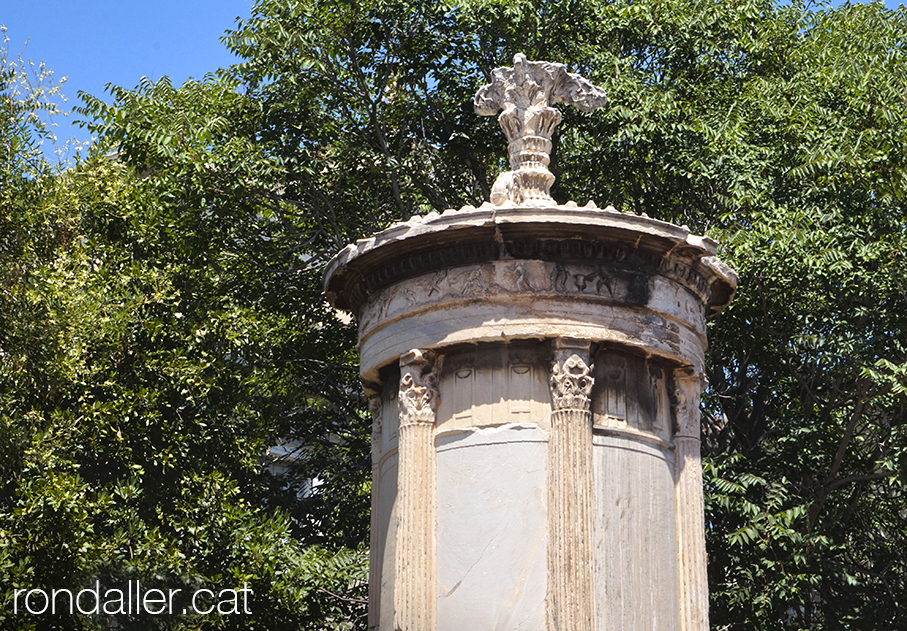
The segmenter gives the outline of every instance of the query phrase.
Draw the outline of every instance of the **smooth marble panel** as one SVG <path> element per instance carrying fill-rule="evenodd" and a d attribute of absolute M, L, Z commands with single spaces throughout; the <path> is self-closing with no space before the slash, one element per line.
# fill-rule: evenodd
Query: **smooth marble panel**
<path fill-rule="evenodd" d="M 437 453 L 438 631 L 542 631 L 546 628 L 545 603 L 547 584 L 546 481 L 547 435 L 535 425 L 514 424 L 468 430 L 454 430 L 439 434 L 436 439 Z"/>
<path fill-rule="evenodd" d="M 673 452 L 632 436 L 596 435 L 593 444 L 593 467 L 596 503 L 594 546 L 598 610 L 595 631 L 631 630 L 636 631 L 661 631 L 680 628 L 679 593 L 679 570 L 673 472 Z"/>

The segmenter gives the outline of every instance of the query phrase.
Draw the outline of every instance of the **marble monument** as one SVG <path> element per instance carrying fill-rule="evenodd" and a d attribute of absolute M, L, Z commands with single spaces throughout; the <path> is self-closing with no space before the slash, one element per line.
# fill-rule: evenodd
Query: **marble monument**
<path fill-rule="evenodd" d="M 564 103 L 588 112 L 607 103 L 603 91 L 559 64 L 529 61 L 517 54 L 512 68 L 499 68 L 474 99 L 478 115 L 497 115 L 509 142 L 511 170 L 497 178 L 489 203 L 412 218 L 341 250 L 325 269 L 325 288 L 332 304 L 358 317 L 362 378 L 373 412 L 370 628 L 382 631 L 708 631 L 708 599 L 699 441 L 699 402 L 706 345 L 705 322 L 729 303 L 736 287 L 736 274 L 716 258 L 716 242 L 673 224 L 589 204 L 557 204 L 548 193 L 555 177 L 548 170 L 552 131 L 562 117 L 553 104 Z"/>

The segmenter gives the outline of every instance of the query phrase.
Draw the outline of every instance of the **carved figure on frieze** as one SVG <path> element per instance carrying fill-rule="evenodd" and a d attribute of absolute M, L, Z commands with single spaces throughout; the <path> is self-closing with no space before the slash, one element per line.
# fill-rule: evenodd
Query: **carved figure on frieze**
<path fill-rule="evenodd" d="M 476 113 L 489 116 L 502 112 L 497 119 L 509 141 L 508 149 L 512 171 L 502 173 L 494 184 L 491 195 L 492 204 L 501 205 L 508 202 L 520 205 L 542 205 L 553 201 L 549 193 L 555 177 L 547 168 L 550 162 L 551 138 L 554 129 L 561 121 L 561 113 L 551 106 L 557 103 L 568 103 L 587 113 L 605 105 L 608 100 L 603 90 L 577 74 L 567 72 L 563 64 L 527 60 L 523 54 L 514 56 L 514 66 L 497 68 L 492 73 L 492 82 L 477 91 L 474 102 Z"/>
<path fill-rule="evenodd" d="M 529 273 L 524 262 L 514 264 L 513 271 L 515 278 L 514 288 L 518 292 L 533 292 L 537 290 L 530 281 Z"/>
<path fill-rule="evenodd" d="M 419 349 L 415 349 L 400 358 L 401 375 L 399 393 L 400 425 L 415 423 L 434 423 L 436 409 L 440 402 L 440 398 L 437 387 L 440 360 L 432 351 Z"/>
<path fill-rule="evenodd" d="M 613 297 L 613 289 L 609 278 L 609 274 L 603 266 L 599 266 L 597 273 L 596 284 L 596 293 L 602 296 L 602 288 L 607 288 L 609 296 Z"/>
<path fill-rule="evenodd" d="M 594 272 L 591 274 L 576 273 L 574 276 L 574 284 L 579 292 L 584 293 L 586 289 L 590 282 L 594 280 L 595 276 Z"/>
<path fill-rule="evenodd" d="M 360 333 L 368 328 L 374 323 L 379 321 L 386 316 L 392 297 L 390 291 L 383 291 L 375 297 L 371 298 L 364 308 L 360 318 L 359 327 Z"/>
<path fill-rule="evenodd" d="M 477 267 L 467 268 L 453 276 L 448 284 L 452 293 L 465 297 L 479 297 L 508 291 L 508 289 L 495 282 L 496 268 L 494 264 L 487 264 Z"/>
<path fill-rule="evenodd" d="M 566 293 L 566 285 L 569 275 L 564 264 L 560 262 L 555 263 L 553 283 L 555 291 L 562 293 Z"/>
<path fill-rule="evenodd" d="M 441 289 L 440 288 L 441 283 L 447 278 L 448 274 L 448 269 L 444 268 L 436 272 L 430 286 L 428 293 L 428 297 L 430 297 L 436 292 L 440 293 Z"/>
<path fill-rule="evenodd" d="M 609 278 L 608 273 L 602 266 L 598 266 L 598 268 L 592 272 L 587 274 L 579 273 L 574 274 L 574 284 L 580 293 L 585 293 L 587 288 L 594 286 L 594 293 L 601 296 L 603 288 L 607 290 L 609 296 L 613 297 L 613 290 Z"/>
<path fill-rule="evenodd" d="M 486 293 L 488 289 L 482 278 L 482 270 L 481 268 L 470 271 L 468 275 L 461 293 L 464 296 Z"/>

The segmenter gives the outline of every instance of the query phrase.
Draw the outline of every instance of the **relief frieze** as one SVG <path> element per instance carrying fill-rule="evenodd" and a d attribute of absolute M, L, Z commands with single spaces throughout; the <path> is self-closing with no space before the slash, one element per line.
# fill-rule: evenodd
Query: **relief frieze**
<path fill-rule="evenodd" d="M 380 322 L 403 316 L 416 310 L 469 300 L 481 301 L 508 296 L 526 296 L 533 298 L 564 296 L 584 296 L 605 301 L 666 310 L 698 327 L 704 327 L 705 316 L 701 302 L 679 285 L 672 294 L 675 298 L 672 305 L 650 305 L 654 281 L 638 272 L 621 269 L 609 269 L 603 264 L 566 263 L 535 260 L 509 260 L 445 269 L 401 282 L 373 295 L 366 303 L 360 314 L 360 333 L 367 331 Z M 652 312 L 647 318 L 657 317 Z"/>
<path fill-rule="evenodd" d="M 444 281 L 449 269 L 469 267 L 476 264 L 559 262 L 569 266 L 579 266 L 588 269 L 574 273 L 590 275 L 590 279 L 574 278 L 575 283 L 597 285 L 596 290 L 600 292 L 610 275 L 621 272 L 647 278 L 655 275 L 667 278 L 685 286 L 707 304 L 710 291 L 709 282 L 685 260 L 672 259 L 659 253 L 607 242 L 572 239 L 526 239 L 519 238 L 500 242 L 470 243 L 410 253 L 378 267 L 360 279 L 350 297 L 354 311 L 391 285 L 425 274 L 425 270 L 436 270 L 435 278 L 439 285 Z M 534 291 L 531 279 L 523 276 L 520 285 Z"/>

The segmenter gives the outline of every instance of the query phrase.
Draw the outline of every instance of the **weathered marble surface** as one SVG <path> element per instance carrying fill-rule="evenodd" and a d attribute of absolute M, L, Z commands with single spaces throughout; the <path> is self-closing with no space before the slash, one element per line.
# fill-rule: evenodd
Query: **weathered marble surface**
<path fill-rule="evenodd" d="M 398 283 L 367 302 L 362 312 L 360 334 L 363 373 L 368 379 L 387 358 L 393 358 L 409 349 L 440 341 L 446 345 L 462 343 L 509 341 L 537 337 L 551 338 L 565 336 L 611 341 L 672 358 L 690 357 L 697 365 L 702 365 L 704 344 L 703 333 L 705 319 L 701 302 L 685 288 L 670 279 L 651 277 L 642 288 L 633 273 L 597 270 L 587 265 L 565 265 L 542 261 L 494 261 L 448 270 L 443 279 L 433 272 Z M 596 289 L 597 275 L 607 279 Z"/>
<path fill-rule="evenodd" d="M 553 204 L 539 207 L 523 207 L 512 205 L 497 206 L 487 203 L 478 208 L 466 206 L 458 210 L 450 209 L 440 214 L 433 212 L 423 216 L 417 215 L 405 222 L 400 222 L 368 238 L 349 245 L 338 252 L 325 269 L 326 295 L 340 308 L 358 308 L 348 302 L 348 294 L 338 282 L 353 261 L 379 249 L 409 242 L 413 239 L 427 239 L 433 244 L 443 232 L 443 240 L 455 243 L 469 232 L 481 227 L 490 228 L 492 237 L 496 226 L 500 229 L 537 224 L 543 229 L 536 236 L 542 238 L 558 232 L 558 228 L 577 227 L 581 230 L 588 228 L 587 236 L 592 239 L 601 228 L 621 238 L 625 246 L 636 247 L 643 238 L 669 240 L 673 246 L 691 247 L 695 258 L 714 259 L 718 244 L 708 236 L 695 236 L 685 227 L 630 213 L 620 213 L 611 207 L 599 208 L 592 201 L 581 207 L 572 202 L 562 205 Z M 737 279 L 732 270 L 716 259 L 702 261 L 703 266 L 715 266 L 714 275 Z M 730 295 L 722 297 L 727 301 L 714 304 L 722 309 L 730 299 Z M 407 250 L 401 247 L 395 253 Z M 408 249 L 418 250 L 415 245 Z"/>
<path fill-rule="evenodd" d="M 545 493 L 547 434 L 533 424 L 506 424 L 442 431 L 436 436 L 437 462 L 438 630 L 538 631 L 545 628 L 547 513 Z"/>
<path fill-rule="evenodd" d="M 553 474 L 550 455 L 551 417 L 560 404 L 552 402 L 549 364 L 554 348 L 550 342 L 527 341 L 450 349 L 436 382 L 440 397 L 432 440 L 436 471 L 434 488 L 437 629 L 547 630 L 550 610 L 552 523 L 549 496 Z M 589 425 L 591 522 L 588 528 L 591 570 L 589 591 L 596 604 L 589 629 L 698 629 L 704 612 L 698 610 L 699 626 L 681 625 L 683 580 L 678 547 L 683 541 L 679 516 L 685 496 L 675 483 L 678 472 L 672 429 L 677 409 L 688 415 L 690 407 L 673 400 L 667 389 L 676 387 L 673 373 L 663 362 L 604 345 L 589 349 L 591 384 L 586 405 L 597 420 Z M 398 571 L 394 563 L 400 541 L 399 463 L 396 408 L 397 381 L 389 379 L 381 399 L 380 430 L 375 453 L 377 500 L 374 569 L 381 587 L 373 598 L 374 628 L 395 629 L 393 608 L 380 603 L 393 602 Z M 574 514 L 575 507 L 560 512 Z"/>
<path fill-rule="evenodd" d="M 395 584 L 396 577 L 395 568 L 399 514 L 397 498 L 398 474 L 399 469 L 396 448 L 391 454 L 385 454 L 380 466 L 380 478 L 372 490 L 379 496 L 376 505 L 379 512 L 374 519 L 379 529 L 376 540 L 376 546 L 371 555 L 371 562 L 378 570 L 377 587 L 372 595 L 370 617 L 374 616 L 382 629 L 393 629 Z"/>
<path fill-rule="evenodd" d="M 413 348 L 435 348 L 467 343 L 574 337 L 632 346 L 701 369 L 705 349 L 704 319 L 730 301 L 737 277 L 714 257 L 715 243 L 672 224 L 606 209 L 566 206 L 466 208 L 401 223 L 338 253 L 326 270 L 326 293 L 337 307 L 354 309 L 359 317 L 363 381 L 381 383 L 380 370 Z"/>
<path fill-rule="evenodd" d="M 666 445 L 671 443 L 673 432 L 670 396 L 668 391 L 669 377 L 662 362 L 636 355 L 631 355 L 609 348 L 602 348 L 595 358 L 595 391 L 593 395 L 593 424 L 596 429 L 622 430 L 626 433 L 638 433 L 643 436 L 656 437 Z"/>
<path fill-rule="evenodd" d="M 326 272 L 326 291 L 337 307 L 354 310 L 359 319 L 362 381 L 377 402 L 373 436 L 374 490 L 370 627 L 386 631 L 427 631 L 463 629 L 610 631 L 614 628 L 708 630 L 696 395 L 706 350 L 705 321 L 731 300 L 737 277 L 715 257 L 715 243 L 675 225 L 593 206 L 489 206 L 442 213 L 398 224 L 337 254 Z M 559 351 L 583 347 L 590 388 L 582 406 L 564 407 L 552 394 Z M 399 366 L 423 355 L 432 359 L 407 378 Z M 430 386 L 430 403 L 412 408 Z M 401 373 L 411 386 L 401 389 Z"/>
<path fill-rule="evenodd" d="M 598 604 L 594 595 L 593 528 L 595 519 L 592 456 L 592 426 L 591 397 L 594 383 L 591 339 L 561 338 L 552 339 L 549 383 L 552 401 L 551 424 L 548 443 L 548 497 L 549 509 L 548 528 L 550 543 L 548 551 L 549 585 L 547 600 L 549 607 L 549 627 L 553 630 L 593 631 Z"/>
<path fill-rule="evenodd" d="M 549 429 L 550 399 L 547 382 L 548 378 L 545 360 L 548 350 L 546 345 L 516 343 L 467 349 L 447 355 L 439 384 L 439 390 L 445 393 L 439 406 L 436 430 L 438 434 L 457 429 L 518 423 L 535 425 L 545 430 Z"/>
<path fill-rule="evenodd" d="M 436 629 L 436 557 L 435 540 L 436 518 L 436 464 L 433 440 L 436 421 L 436 412 L 440 399 L 437 385 L 443 358 L 433 351 L 425 349 L 414 349 L 399 358 L 400 374 L 398 396 L 399 419 L 397 493 L 399 508 L 397 526 L 397 544 L 395 558 L 394 613 L 394 626 L 398 629 Z"/>
<path fill-rule="evenodd" d="M 598 608 L 596 631 L 631 629 L 635 631 L 663 631 L 683 628 L 680 623 L 679 563 L 677 549 L 677 528 L 675 519 L 674 460 L 672 450 L 634 439 L 632 435 L 597 435 L 593 438 L 593 469 L 596 492 L 595 550 L 597 602 L 604 604 Z"/>

